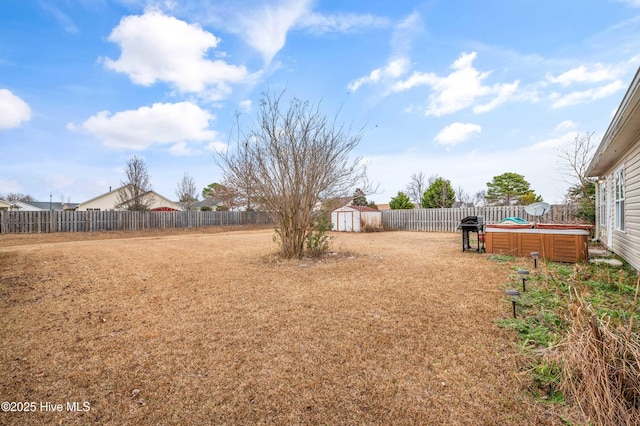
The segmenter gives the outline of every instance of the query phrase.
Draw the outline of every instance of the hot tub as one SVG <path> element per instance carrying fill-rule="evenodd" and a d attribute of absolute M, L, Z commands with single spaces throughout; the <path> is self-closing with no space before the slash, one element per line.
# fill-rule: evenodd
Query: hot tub
<path fill-rule="evenodd" d="M 517 256 L 529 256 L 531 252 L 538 252 L 541 258 L 561 262 L 577 262 L 586 260 L 588 256 L 588 244 L 591 225 L 543 224 L 515 225 L 497 224 L 499 225 L 486 225 L 486 253 L 506 254 Z"/>

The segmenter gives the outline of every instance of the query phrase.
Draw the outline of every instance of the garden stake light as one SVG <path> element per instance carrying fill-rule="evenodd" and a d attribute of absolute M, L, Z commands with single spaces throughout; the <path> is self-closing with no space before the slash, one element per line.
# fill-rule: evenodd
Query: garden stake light
<path fill-rule="evenodd" d="M 519 270 L 517 273 L 522 276 L 522 284 L 523 292 L 527 291 L 526 290 L 526 281 L 528 277 L 529 273 L 529 271 L 527 270 Z"/>
<path fill-rule="evenodd" d="M 519 296 L 520 296 L 520 292 L 518 290 L 514 289 L 510 289 L 505 292 L 511 297 L 511 298 L 513 309 L 513 315 L 514 319 L 517 318 L 516 313 L 516 301 Z"/>
<path fill-rule="evenodd" d="M 537 268 L 537 260 L 539 256 L 539 252 L 531 252 L 531 256 L 533 257 L 534 261 L 534 269 Z"/>

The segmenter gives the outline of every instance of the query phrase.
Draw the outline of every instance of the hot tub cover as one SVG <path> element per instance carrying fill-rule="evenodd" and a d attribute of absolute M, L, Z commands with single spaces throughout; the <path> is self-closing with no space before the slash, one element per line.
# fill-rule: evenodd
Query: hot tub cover
<path fill-rule="evenodd" d="M 522 218 L 518 217 L 507 217 L 500 221 L 500 223 L 506 224 L 510 223 L 519 224 L 528 224 L 528 221 Z"/>

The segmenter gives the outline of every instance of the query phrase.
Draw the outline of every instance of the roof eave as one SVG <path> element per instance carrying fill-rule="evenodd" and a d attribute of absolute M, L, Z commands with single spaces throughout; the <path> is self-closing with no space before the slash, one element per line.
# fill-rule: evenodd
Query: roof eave
<path fill-rule="evenodd" d="M 635 141 L 640 133 L 640 112 L 638 109 L 640 102 L 640 67 L 639 67 L 617 110 L 594 155 L 587 169 L 586 174 L 589 177 L 599 177 L 605 174 L 618 160 L 620 156 L 625 152 L 629 145 Z"/>

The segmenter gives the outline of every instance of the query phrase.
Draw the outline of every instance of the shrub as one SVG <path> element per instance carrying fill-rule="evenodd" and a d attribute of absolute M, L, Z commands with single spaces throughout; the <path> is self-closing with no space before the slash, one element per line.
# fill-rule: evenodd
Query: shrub
<path fill-rule="evenodd" d="M 317 214 L 313 217 L 310 231 L 306 238 L 306 251 L 309 256 L 319 256 L 328 251 L 329 248 L 330 236 L 326 233 L 332 229 L 332 225 L 328 212 L 322 212 Z"/>

